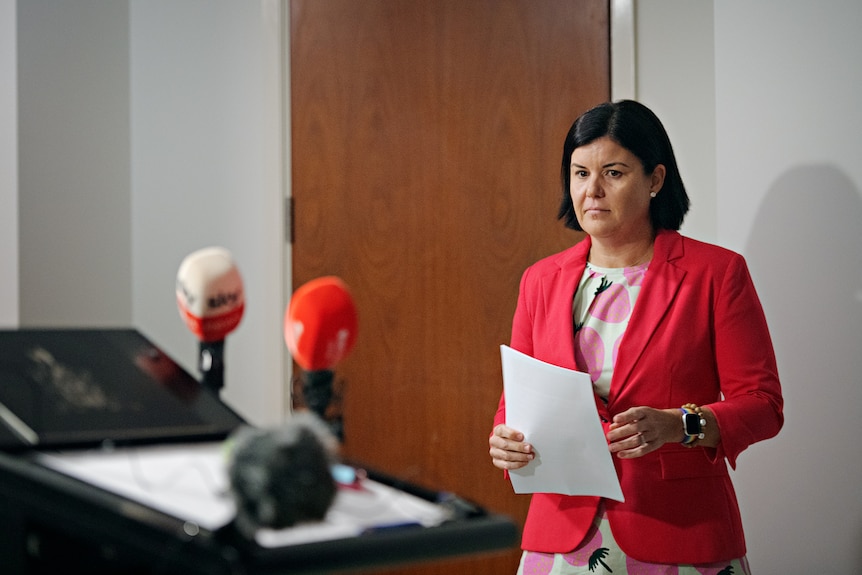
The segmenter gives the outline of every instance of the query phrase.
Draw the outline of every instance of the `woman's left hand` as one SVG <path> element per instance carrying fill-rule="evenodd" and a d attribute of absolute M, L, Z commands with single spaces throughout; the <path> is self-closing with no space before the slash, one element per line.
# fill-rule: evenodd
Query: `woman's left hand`
<path fill-rule="evenodd" d="M 637 458 L 656 450 L 666 443 L 671 442 L 680 442 L 683 438 L 683 433 L 680 409 L 663 410 L 641 406 L 631 408 L 614 416 L 610 429 L 606 435 L 609 445 L 610 452 L 621 458 Z"/>

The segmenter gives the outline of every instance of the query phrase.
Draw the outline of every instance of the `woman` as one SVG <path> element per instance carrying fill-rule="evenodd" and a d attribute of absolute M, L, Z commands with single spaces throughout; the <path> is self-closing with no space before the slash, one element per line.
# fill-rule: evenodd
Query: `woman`
<path fill-rule="evenodd" d="M 749 573 L 738 505 L 725 462 L 734 467 L 739 454 L 752 443 L 774 436 L 783 425 L 783 403 L 773 349 L 762 309 L 743 258 L 728 250 L 683 237 L 677 232 L 690 205 L 668 137 L 659 119 L 646 107 L 631 100 L 597 106 L 576 119 L 566 136 L 562 160 L 563 197 L 559 215 L 568 227 L 586 232 L 583 242 L 534 264 L 522 276 L 510 347 L 546 362 L 590 373 L 600 415 L 625 498 L 625 503 L 586 496 L 534 493 L 524 528 L 520 573 Z M 525 467 L 538 451 L 521 432 L 505 425 L 505 401 L 502 397 L 489 441 L 492 464 L 506 471 Z"/>

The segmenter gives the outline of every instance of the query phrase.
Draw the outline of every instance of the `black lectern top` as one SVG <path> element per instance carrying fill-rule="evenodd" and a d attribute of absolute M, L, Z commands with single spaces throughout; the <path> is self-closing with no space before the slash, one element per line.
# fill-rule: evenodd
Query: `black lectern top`
<path fill-rule="evenodd" d="M 243 420 L 166 354 L 135 329 L 38 329 L 0 330 L 0 450 L 87 447 L 102 445 L 223 439 Z"/>

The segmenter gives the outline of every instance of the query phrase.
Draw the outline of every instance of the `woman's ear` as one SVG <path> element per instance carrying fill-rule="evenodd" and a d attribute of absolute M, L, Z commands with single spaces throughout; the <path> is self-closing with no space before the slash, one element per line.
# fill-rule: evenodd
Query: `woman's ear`
<path fill-rule="evenodd" d="M 651 175 L 651 179 L 650 192 L 659 192 L 663 186 L 666 174 L 666 167 L 662 164 L 658 164 L 653 171 Z"/>

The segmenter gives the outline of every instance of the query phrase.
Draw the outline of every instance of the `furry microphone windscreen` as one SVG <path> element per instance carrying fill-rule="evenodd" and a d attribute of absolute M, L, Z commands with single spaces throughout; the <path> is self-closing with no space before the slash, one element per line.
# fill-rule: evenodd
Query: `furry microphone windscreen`
<path fill-rule="evenodd" d="M 239 428 L 229 439 L 230 451 L 228 469 L 231 491 L 237 507 L 236 528 L 248 538 L 259 528 L 283 529 L 302 522 L 322 520 L 333 502 L 337 488 L 331 471 L 338 442 L 321 420 L 311 413 L 296 413 L 284 425 L 275 429 Z"/>

